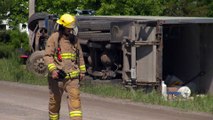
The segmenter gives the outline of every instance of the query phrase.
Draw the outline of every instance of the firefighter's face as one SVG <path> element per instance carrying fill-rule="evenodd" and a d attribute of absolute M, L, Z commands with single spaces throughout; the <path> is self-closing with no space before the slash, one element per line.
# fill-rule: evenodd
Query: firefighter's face
<path fill-rule="evenodd" d="M 70 28 L 65 28 L 64 33 L 66 34 L 64 35 L 68 35 L 71 34 L 71 30 L 73 29 Z"/>

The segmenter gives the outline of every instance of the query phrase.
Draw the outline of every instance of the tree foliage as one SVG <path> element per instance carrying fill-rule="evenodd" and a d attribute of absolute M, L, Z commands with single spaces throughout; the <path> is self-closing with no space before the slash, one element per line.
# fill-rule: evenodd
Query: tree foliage
<path fill-rule="evenodd" d="M 23 23 L 27 21 L 28 17 L 27 18 L 28 14 L 28 2 L 25 0 L 1 0 L 0 3 L 0 20 L 5 20 L 7 19 L 11 27 L 12 26 L 13 28 L 17 27 L 18 23 Z"/>
<path fill-rule="evenodd" d="M 165 0 L 164 3 L 165 7 L 163 15 L 174 16 L 191 16 L 202 17 L 207 16 L 211 16 L 213 15 L 208 13 L 211 12 L 212 12 L 213 9 L 211 5 L 213 5 L 213 1 L 211 0 Z"/>
<path fill-rule="evenodd" d="M 75 9 L 77 8 L 79 4 L 79 0 L 37 0 L 36 3 L 36 11 L 39 12 L 44 11 L 42 12 L 47 12 L 52 14 L 56 14 L 60 15 L 64 13 L 64 12 L 69 13 L 73 13 L 73 14 L 75 13 Z"/>
<path fill-rule="evenodd" d="M 213 17 L 213 0 L 36 0 L 36 12 L 44 12 L 60 15 L 64 13 L 68 13 L 75 14 L 75 9 L 91 9 L 95 10 L 97 15 L 134 15 L 157 16 L 192 16 Z M 14 26 L 18 23 L 22 23 L 27 22 L 28 18 L 29 11 L 28 6 L 28 0 L 0 0 L 0 19 L 10 19 L 10 25 Z"/>
<path fill-rule="evenodd" d="M 35 12 L 46 12 L 51 14 L 55 14 L 59 16 L 64 13 L 68 13 L 75 14 L 75 9 L 91 9 L 96 11 L 96 15 L 132 15 L 155 16 L 188 16 L 209 17 L 213 17 L 213 0 L 36 0 L 36 6 Z M 16 28 L 19 23 L 24 23 L 28 21 L 29 7 L 28 9 L 29 4 L 29 0 L 0 0 L 0 22 L 7 19 L 9 22 L 11 28 Z M 10 32 L 7 36 L 1 35 L 0 39 L 0 43 L 4 41 L 5 45 L 5 38 L 9 36 L 7 40 L 11 40 L 11 42 L 7 42 L 13 44 L 15 48 L 20 47 L 21 42 L 27 49 L 27 35 L 22 35 L 18 32 L 14 32 L 10 31 Z"/>
<path fill-rule="evenodd" d="M 25 0 L 12 0 L 14 1 L 10 9 L 8 16 L 9 19 L 11 24 L 12 24 L 12 27 L 18 27 L 15 25 L 18 25 L 20 23 L 25 23 L 28 19 L 28 2 Z"/>
<path fill-rule="evenodd" d="M 97 8 L 97 13 L 100 15 L 157 15 L 161 14 L 162 11 L 161 2 L 156 0 L 133 0 L 135 1 L 129 0 L 118 0 L 120 1 L 114 0 L 103 0 L 102 4 L 101 2 L 101 6 L 98 10 Z"/>
<path fill-rule="evenodd" d="M 1 0 L 0 3 L 0 22 L 1 24 L 2 20 L 6 18 L 8 11 L 9 11 L 12 4 L 12 0 Z"/>

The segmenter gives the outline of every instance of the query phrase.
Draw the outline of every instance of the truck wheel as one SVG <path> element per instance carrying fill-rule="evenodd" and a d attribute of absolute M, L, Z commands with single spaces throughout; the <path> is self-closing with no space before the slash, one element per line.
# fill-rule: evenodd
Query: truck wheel
<path fill-rule="evenodd" d="M 40 20 L 44 20 L 48 15 L 48 13 L 37 13 L 33 14 L 29 19 L 28 22 L 28 28 L 33 31 L 34 31 L 34 30 L 36 26 L 37 24 L 38 26 L 38 21 Z"/>
<path fill-rule="evenodd" d="M 33 53 L 32 53 L 30 57 L 28 58 L 27 63 L 27 67 L 28 71 L 29 71 L 39 76 L 43 76 L 47 74 L 48 70 L 47 71 L 47 66 L 45 65 L 43 57 L 44 57 L 44 51 L 37 51 Z"/>

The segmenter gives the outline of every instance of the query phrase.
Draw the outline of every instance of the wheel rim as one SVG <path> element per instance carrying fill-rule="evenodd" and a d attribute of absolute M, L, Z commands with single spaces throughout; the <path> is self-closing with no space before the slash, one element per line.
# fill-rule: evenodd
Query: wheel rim
<path fill-rule="evenodd" d="M 44 62 L 44 59 L 43 58 L 40 58 L 36 59 L 34 63 L 34 67 L 33 67 L 35 72 L 42 75 L 46 73 L 47 68 Z"/>

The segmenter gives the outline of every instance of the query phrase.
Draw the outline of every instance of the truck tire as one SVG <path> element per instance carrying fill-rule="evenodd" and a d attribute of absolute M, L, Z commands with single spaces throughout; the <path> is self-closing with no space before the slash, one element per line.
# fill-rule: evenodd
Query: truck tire
<path fill-rule="evenodd" d="M 97 41 L 101 42 L 106 41 L 110 41 L 111 39 L 111 34 L 109 33 L 93 32 L 79 32 L 78 34 L 79 38 L 84 39 L 86 39 L 92 41 L 96 41 L 99 42 Z"/>
<path fill-rule="evenodd" d="M 39 20 L 43 20 L 47 17 L 48 17 L 49 14 L 47 13 L 36 13 L 34 14 L 29 18 L 28 23 L 28 28 L 33 31 L 34 31 L 34 29 L 36 28 L 36 24 L 37 25 Z"/>
<path fill-rule="evenodd" d="M 78 22 L 79 28 L 80 30 L 84 30 L 99 31 L 109 31 L 110 30 L 110 26 L 111 22 L 109 21 L 92 21 L 94 22 L 88 21 L 80 21 Z"/>
<path fill-rule="evenodd" d="M 28 59 L 26 65 L 27 70 L 35 74 L 36 75 L 41 76 L 45 76 L 47 74 L 48 70 L 46 65 L 45 65 L 43 57 L 44 57 L 44 51 L 37 51 L 33 53 L 32 53 L 30 57 Z"/>

